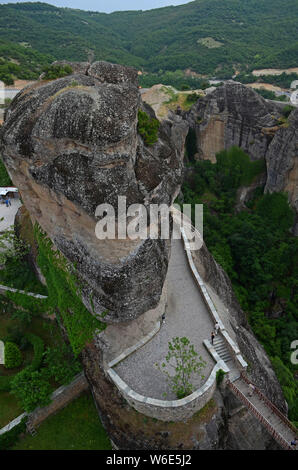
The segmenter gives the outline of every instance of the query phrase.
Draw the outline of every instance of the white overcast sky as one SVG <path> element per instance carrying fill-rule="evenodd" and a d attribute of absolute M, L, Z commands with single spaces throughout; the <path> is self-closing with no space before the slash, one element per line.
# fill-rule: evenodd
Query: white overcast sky
<path fill-rule="evenodd" d="M 189 3 L 191 0 L 139 0 L 91 0 L 49 0 L 44 2 L 60 7 L 64 7 L 81 9 L 85 10 L 105 12 L 109 13 L 110 12 L 124 10 L 145 10 L 173 5 L 179 5 Z M 14 1 L 16 0 L 9 0 L 5 1 L 0 1 L 0 4 L 15 3 L 19 3 L 23 0 Z"/>

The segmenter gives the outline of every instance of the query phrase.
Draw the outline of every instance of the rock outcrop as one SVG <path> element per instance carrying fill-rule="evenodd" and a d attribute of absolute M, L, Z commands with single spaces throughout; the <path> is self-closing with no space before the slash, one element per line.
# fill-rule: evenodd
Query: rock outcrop
<path fill-rule="evenodd" d="M 26 89 L 17 96 L 8 110 L 1 132 L 2 152 L 7 169 L 34 221 L 38 222 L 57 247 L 76 268 L 83 285 L 83 300 L 88 309 L 97 315 L 108 311 L 104 319 L 108 322 L 119 322 L 132 320 L 158 304 L 167 270 L 170 247 L 167 240 L 149 238 L 133 240 L 128 239 L 100 240 L 95 236 L 95 227 L 98 219 L 95 215 L 96 207 L 104 203 L 112 205 L 118 217 L 118 196 L 126 196 L 127 206 L 140 203 L 148 207 L 151 202 L 170 204 L 180 188 L 183 171 L 183 149 L 187 126 L 179 116 L 160 124 L 157 143 L 147 148 L 137 130 L 139 108 L 143 108 L 137 84 L 137 73 L 134 69 L 99 61 L 86 69 L 84 64 L 78 67 L 81 72 L 47 83 L 40 82 Z M 153 111 L 146 106 L 146 111 L 152 115 Z"/>
<path fill-rule="evenodd" d="M 270 145 L 266 154 L 267 170 L 267 179 L 265 188 L 265 192 L 270 192 L 283 191 L 287 192 L 292 206 L 296 212 L 296 218 L 294 228 L 295 235 L 298 235 L 298 109 L 294 109 L 291 113 L 288 119 L 287 126 L 279 129 L 276 133 Z"/>
<path fill-rule="evenodd" d="M 271 103 L 266 102 L 262 97 L 253 90 L 240 84 L 231 82 L 227 82 L 226 84 L 215 89 L 215 91 L 200 99 L 194 105 L 186 116 L 192 128 L 195 128 L 197 143 L 197 158 L 202 159 L 208 159 L 214 162 L 216 153 L 224 149 L 228 149 L 232 146 L 236 146 L 240 147 L 250 155 L 253 160 L 265 158 L 268 146 L 275 132 L 278 128 L 278 119 L 280 116 L 280 111 Z"/>
<path fill-rule="evenodd" d="M 189 112 L 183 114 L 195 134 L 196 146 L 195 159 L 206 159 L 216 162 L 216 152 L 235 146 L 242 148 L 252 160 L 265 159 L 267 167 L 267 176 L 259 178 L 259 185 L 265 185 L 265 192 L 275 192 L 284 191 L 288 193 L 289 202 L 296 212 L 296 219 L 294 231 L 298 235 L 298 163 L 298 109 L 291 112 L 287 123 L 281 117 L 284 104 L 267 101 L 252 89 L 239 83 L 227 82 L 196 102 Z M 243 190 L 239 196 L 239 207 L 248 198 L 252 188 L 242 188 Z"/>

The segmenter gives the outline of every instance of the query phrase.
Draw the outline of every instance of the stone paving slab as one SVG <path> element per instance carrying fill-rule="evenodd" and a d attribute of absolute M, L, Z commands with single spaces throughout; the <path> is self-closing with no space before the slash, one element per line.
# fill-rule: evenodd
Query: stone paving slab
<path fill-rule="evenodd" d="M 6 204 L 4 204 L 0 203 L 0 220 L 3 216 L 4 219 L 0 222 L 0 232 L 7 230 L 10 226 L 14 225 L 15 216 L 19 208 L 22 204 L 19 199 L 11 199 L 11 206 L 7 207 L 6 208 Z"/>

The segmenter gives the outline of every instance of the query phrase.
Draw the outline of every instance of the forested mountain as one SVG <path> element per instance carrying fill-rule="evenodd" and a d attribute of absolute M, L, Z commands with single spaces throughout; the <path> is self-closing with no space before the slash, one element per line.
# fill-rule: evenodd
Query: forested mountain
<path fill-rule="evenodd" d="M 298 6 L 297 0 L 197 0 L 184 5 L 145 11 L 131 11 L 108 14 L 56 7 L 42 3 L 27 3 L 0 5 L 0 38 L 17 43 L 27 43 L 34 49 L 44 54 L 49 54 L 57 59 L 78 60 L 86 60 L 90 51 L 94 51 L 94 59 L 101 59 L 134 66 L 152 72 L 163 70 L 182 70 L 189 68 L 203 74 L 212 74 L 217 70 L 231 69 L 233 65 L 237 69 L 260 67 L 286 67 L 297 66 L 298 37 L 297 28 Z"/>
<path fill-rule="evenodd" d="M 7 41 L 0 40 L 0 80 L 4 82 L 8 85 L 13 84 L 13 78 L 17 78 L 27 80 L 36 79 L 40 74 L 43 67 L 53 61 L 53 57 L 47 54 L 43 54 L 34 50 L 26 44 L 22 45 Z"/>

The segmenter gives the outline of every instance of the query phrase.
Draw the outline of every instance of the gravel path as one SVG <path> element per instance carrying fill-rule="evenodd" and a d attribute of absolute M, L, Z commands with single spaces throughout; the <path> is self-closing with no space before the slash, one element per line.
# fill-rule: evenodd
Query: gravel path
<path fill-rule="evenodd" d="M 172 252 L 167 276 L 168 288 L 168 303 L 166 311 L 166 321 L 154 338 L 145 345 L 116 366 L 115 371 L 132 389 L 139 393 L 154 398 L 165 399 L 176 399 L 175 395 L 170 391 L 164 374 L 159 371 L 154 364 L 163 362 L 168 351 L 168 343 L 172 338 L 177 336 L 181 337 L 186 336 L 191 342 L 207 364 L 203 372 L 206 378 L 202 380 L 198 377 L 193 377 L 192 384 L 198 389 L 207 379 L 215 363 L 207 352 L 203 344 L 203 339 L 210 339 L 211 332 L 214 326 L 206 307 L 193 278 L 187 260 L 182 240 L 172 240 Z"/>

